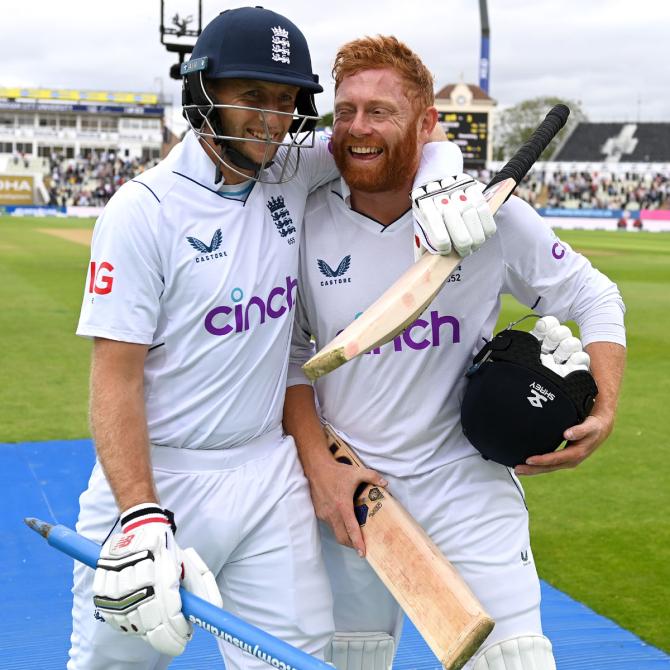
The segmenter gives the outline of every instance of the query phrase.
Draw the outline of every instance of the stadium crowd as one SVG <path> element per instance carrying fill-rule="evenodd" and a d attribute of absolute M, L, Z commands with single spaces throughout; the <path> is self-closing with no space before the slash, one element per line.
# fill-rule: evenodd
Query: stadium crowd
<path fill-rule="evenodd" d="M 572 172 L 537 170 L 529 174 L 517 191 L 518 195 L 537 207 L 553 207 L 577 209 L 607 209 L 635 211 L 642 209 L 670 209 L 670 174 L 640 174 L 629 172 L 618 174 L 610 172 Z"/>
<path fill-rule="evenodd" d="M 617 173 L 605 171 L 595 172 L 560 171 L 537 169 L 530 173 L 516 190 L 517 194 L 535 207 L 554 207 L 578 209 L 621 209 L 633 212 L 642 209 L 670 209 L 670 174 L 650 173 L 641 174 L 629 172 Z M 155 164 L 156 160 L 124 160 L 113 152 L 105 152 L 75 159 L 66 159 L 58 155 L 52 155 L 49 159 L 49 173 L 45 178 L 51 205 L 60 206 L 104 206 L 121 185 Z M 473 174 L 486 184 L 494 174 L 486 169 Z"/>
<path fill-rule="evenodd" d="M 123 159 L 113 152 L 102 152 L 75 159 L 66 159 L 54 153 L 49 158 L 49 171 L 44 180 L 49 194 L 49 204 L 55 206 L 104 206 L 121 185 L 155 164 L 157 160 Z"/>

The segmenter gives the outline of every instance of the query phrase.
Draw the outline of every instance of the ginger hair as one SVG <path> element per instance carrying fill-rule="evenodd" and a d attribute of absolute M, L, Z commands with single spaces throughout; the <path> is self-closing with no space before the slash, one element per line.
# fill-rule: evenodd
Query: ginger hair
<path fill-rule="evenodd" d="M 396 71 L 407 85 L 409 98 L 416 108 L 429 107 L 434 104 L 434 78 L 419 57 L 405 44 L 393 36 L 379 36 L 373 37 L 368 36 L 345 43 L 337 52 L 332 71 L 336 92 L 344 78 L 366 69 L 390 68 Z"/>

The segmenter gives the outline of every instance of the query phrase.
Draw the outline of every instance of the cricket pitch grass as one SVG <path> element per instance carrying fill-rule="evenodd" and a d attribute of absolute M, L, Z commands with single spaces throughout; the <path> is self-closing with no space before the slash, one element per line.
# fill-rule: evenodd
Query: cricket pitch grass
<path fill-rule="evenodd" d="M 628 360 L 616 427 L 610 438 L 596 453 L 576 469 L 523 480 L 530 511 L 534 552 L 541 576 L 550 583 L 658 647 L 670 653 L 670 607 L 668 596 L 670 575 L 670 234 L 587 231 L 557 231 L 560 237 L 589 258 L 593 264 L 617 282 L 627 306 Z M 2 336 L 2 383 L 0 387 L 0 442 L 12 442 L 74 439 L 88 437 L 87 404 L 90 343 L 74 335 L 83 292 L 89 255 L 87 243 L 94 223 L 88 219 L 0 217 L 0 332 Z M 505 299 L 499 323 L 500 328 L 529 311 L 511 299 Z"/>

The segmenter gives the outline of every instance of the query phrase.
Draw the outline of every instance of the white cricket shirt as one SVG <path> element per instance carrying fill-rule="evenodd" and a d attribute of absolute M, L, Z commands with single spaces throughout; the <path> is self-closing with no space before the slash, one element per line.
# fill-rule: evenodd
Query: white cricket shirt
<path fill-rule="evenodd" d="M 501 294 L 510 293 L 540 314 L 553 314 L 563 321 L 573 318 L 579 325 L 584 345 L 597 340 L 624 343 L 623 306 L 617 287 L 584 257 L 559 240 L 533 208 L 514 196 L 496 214 L 498 232 L 473 255 L 466 257 L 425 312 L 391 343 L 351 361 L 314 383 L 322 416 L 348 440 L 366 465 L 395 476 L 421 474 L 476 452 L 460 430 L 460 407 L 466 384 L 464 375 L 475 353 L 490 339 L 501 307 Z M 413 262 L 413 223 L 410 211 L 387 227 L 349 209 L 346 183 L 339 179 L 318 189 L 308 200 L 300 256 L 300 289 L 292 347 L 289 385 L 309 383 L 299 367 L 314 353 L 309 334 L 314 334 L 317 349 L 322 347 L 386 290 Z"/>
<path fill-rule="evenodd" d="M 145 365 L 145 399 L 150 442 L 171 447 L 212 449 L 241 445 L 280 425 L 285 387 L 288 354 L 297 290 L 298 252 L 307 193 L 338 175 L 325 141 L 317 141 L 314 148 L 303 151 L 299 173 L 291 182 L 275 185 L 255 183 L 245 202 L 221 196 L 214 182 L 216 168 L 191 131 L 160 164 L 127 183 L 114 195 L 95 225 L 89 270 L 77 334 L 150 345 Z"/>

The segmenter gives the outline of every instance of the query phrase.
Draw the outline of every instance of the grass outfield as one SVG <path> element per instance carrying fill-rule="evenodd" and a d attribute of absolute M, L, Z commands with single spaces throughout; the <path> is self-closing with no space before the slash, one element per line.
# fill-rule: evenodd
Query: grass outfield
<path fill-rule="evenodd" d="M 534 552 L 542 578 L 657 646 L 670 653 L 670 606 L 666 595 L 670 581 L 670 481 L 668 475 L 670 396 L 670 234 L 565 231 L 558 233 L 618 283 L 627 304 L 629 357 L 617 425 L 608 442 L 577 469 L 523 480 L 531 511 Z M 86 414 L 89 343 L 74 336 L 88 259 L 87 246 L 54 235 L 63 228 L 80 236 L 92 228 L 92 220 L 0 217 L 0 331 L 2 335 L 2 383 L 0 387 L 0 442 L 80 438 L 88 435 Z M 506 300 L 499 324 L 505 325 L 528 311 L 511 300 Z"/>

